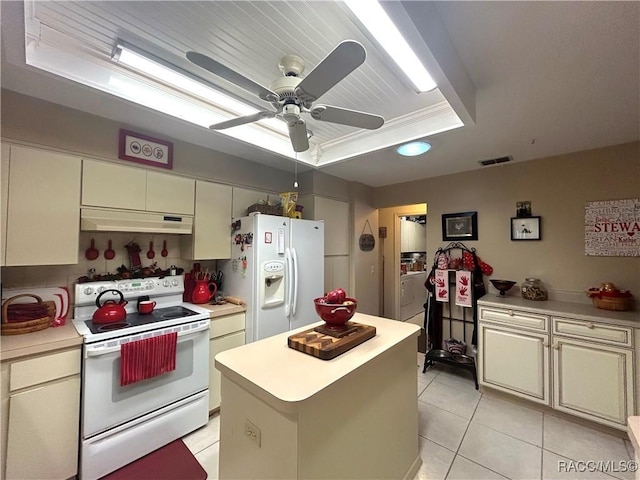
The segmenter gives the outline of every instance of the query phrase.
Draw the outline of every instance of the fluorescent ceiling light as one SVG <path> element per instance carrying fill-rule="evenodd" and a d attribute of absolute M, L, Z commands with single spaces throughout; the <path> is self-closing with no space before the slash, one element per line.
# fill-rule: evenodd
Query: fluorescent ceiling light
<path fill-rule="evenodd" d="M 400 32 L 377 0 L 344 0 L 344 2 L 394 60 L 415 86 L 418 92 L 427 92 L 436 88 L 436 84 Z"/>
<path fill-rule="evenodd" d="M 219 91 L 207 86 L 203 83 L 190 77 L 188 74 L 179 72 L 178 68 L 157 60 L 147 53 L 123 43 L 118 43 L 111 60 L 129 67 L 163 82 L 184 92 L 189 93 L 226 110 L 237 116 L 251 115 L 258 112 L 257 109 Z M 272 118 L 260 121 L 284 134 L 288 134 L 287 126 L 281 121 Z M 193 123 L 201 123 L 197 121 Z"/>
<path fill-rule="evenodd" d="M 401 145 L 395 149 L 397 153 L 403 156 L 416 156 L 425 153 L 431 149 L 431 145 L 427 142 L 420 141 L 416 141 Z"/>

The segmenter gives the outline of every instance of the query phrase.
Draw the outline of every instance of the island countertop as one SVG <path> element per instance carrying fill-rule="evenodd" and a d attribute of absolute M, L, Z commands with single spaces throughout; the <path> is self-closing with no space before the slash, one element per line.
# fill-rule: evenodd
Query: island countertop
<path fill-rule="evenodd" d="M 271 337 L 220 353 L 215 357 L 215 367 L 231 380 L 280 411 L 294 411 L 297 403 L 303 402 L 360 367 L 389 350 L 399 343 L 411 337 L 418 337 L 420 326 L 359 313 L 356 313 L 351 321 L 376 327 L 376 336 L 330 360 L 322 360 L 288 347 L 287 339 L 290 335 L 324 324 L 319 322 L 288 332 Z"/>

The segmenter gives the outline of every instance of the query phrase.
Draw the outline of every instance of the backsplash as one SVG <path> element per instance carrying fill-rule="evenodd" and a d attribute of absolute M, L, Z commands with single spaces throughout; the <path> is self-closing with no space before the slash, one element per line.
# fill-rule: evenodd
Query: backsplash
<path fill-rule="evenodd" d="M 36 287 L 67 287 L 72 297 L 70 302 L 74 302 L 73 295 L 77 279 L 83 276 L 91 276 L 95 274 L 116 273 L 118 267 L 122 265 L 129 267 L 129 258 L 125 245 L 132 241 L 138 243 L 141 249 L 140 257 L 143 268 L 156 263 L 156 268 L 167 269 L 172 265 L 190 271 L 194 262 L 190 260 L 181 258 L 180 243 L 180 235 L 170 234 L 166 235 L 131 233 L 97 232 L 80 232 L 78 259 L 78 264 L 70 265 L 50 265 L 36 266 L 2 267 L 2 288 Z M 91 245 L 91 239 L 94 239 L 95 248 L 99 251 L 99 257 L 94 260 L 85 259 L 85 252 Z M 199 261 L 202 269 L 216 270 L 216 260 L 211 260 Z M 104 255 L 110 239 L 115 255 L 113 259 L 107 260 Z M 154 259 L 147 258 L 150 241 L 153 241 Z M 166 241 L 167 256 L 163 257 L 161 253 L 164 241 Z M 46 248 L 45 242 L 41 248 Z"/>

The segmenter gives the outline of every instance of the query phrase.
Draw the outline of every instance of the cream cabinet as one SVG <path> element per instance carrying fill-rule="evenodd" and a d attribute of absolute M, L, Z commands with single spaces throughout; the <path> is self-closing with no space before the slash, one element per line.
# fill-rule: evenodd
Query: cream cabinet
<path fill-rule="evenodd" d="M 80 407 L 80 378 L 81 348 L 74 348 L 65 351 L 2 363 L 2 435 L 3 445 L 2 470 L 6 479 L 67 479 L 77 475 Z"/>
<path fill-rule="evenodd" d="M 557 410 L 620 429 L 625 429 L 627 418 L 636 414 L 634 329 L 621 311 L 608 314 L 589 305 L 573 304 L 561 302 L 542 302 L 539 307 L 527 305 L 526 300 L 518 299 L 484 300 L 479 300 L 478 370 L 479 382 L 483 385 L 547 405 Z"/>
<path fill-rule="evenodd" d="M 0 266 L 4 266 L 6 259 L 6 252 L 5 247 L 6 243 L 7 221 L 8 199 L 9 173 L 10 146 L 5 143 L 0 144 L 1 149 L 0 162 L 0 187 L 1 203 L 0 220 L 1 224 L 0 245 Z"/>
<path fill-rule="evenodd" d="M 181 249 L 182 257 L 193 260 L 220 259 L 229 259 L 231 255 L 231 240 L 230 233 L 232 201 L 232 187 L 225 185 L 201 181 L 196 181 L 195 192 L 195 209 L 193 235 L 181 236 Z"/>
<path fill-rule="evenodd" d="M 413 221 L 401 220 L 400 223 L 400 240 L 401 252 L 422 252 L 426 251 L 426 229 L 425 225 Z"/>
<path fill-rule="evenodd" d="M 245 312 L 212 318 L 210 326 L 210 349 L 209 354 L 210 358 L 209 369 L 209 410 L 212 411 L 220 408 L 221 396 L 221 374 L 215 367 L 214 359 L 217 354 L 245 344 Z"/>
<path fill-rule="evenodd" d="M 82 205 L 91 206 L 163 213 L 173 213 L 183 215 L 194 215 L 195 180 L 164 173 L 150 171 L 145 169 L 125 166 L 113 163 L 84 159 L 82 169 Z"/>
<path fill-rule="evenodd" d="M 531 332 L 481 323 L 479 327 L 478 338 L 478 351 L 479 355 L 478 368 L 479 383 L 517 396 L 548 405 L 550 400 L 549 385 L 549 335 L 536 332 Z"/>
<path fill-rule="evenodd" d="M 565 319 L 553 318 L 553 334 L 552 339 L 554 392 L 553 407 L 559 410 L 592 420 L 596 417 L 602 423 L 614 426 L 626 425 L 627 417 L 634 415 L 634 352 L 631 345 L 632 329 L 589 322 L 577 322 Z M 563 334 L 556 334 L 559 330 Z"/>
<path fill-rule="evenodd" d="M 2 229 L 3 265 L 12 266 L 77 264 L 79 244 L 80 190 L 81 159 L 76 157 L 43 150 L 11 145 L 3 145 L 2 152 Z"/>

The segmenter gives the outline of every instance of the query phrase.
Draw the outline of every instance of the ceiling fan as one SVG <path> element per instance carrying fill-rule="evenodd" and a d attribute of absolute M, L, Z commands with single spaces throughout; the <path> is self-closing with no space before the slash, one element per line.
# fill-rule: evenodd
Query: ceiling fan
<path fill-rule="evenodd" d="M 308 133 L 305 121 L 299 114 L 307 113 L 316 120 L 369 129 L 377 129 L 385 123 L 382 116 L 329 105 L 314 105 L 314 102 L 364 62 L 366 55 L 364 47 L 358 42 L 351 40 L 344 40 L 303 78 L 299 76 L 304 71 L 304 60 L 296 55 L 287 55 L 282 58 L 279 66 L 284 76 L 273 81 L 268 88 L 256 83 L 204 54 L 192 51 L 187 52 L 186 56 L 191 62 L 272 104 L 276 111 L 266 110 L 218 123 L 209 127 L 214 130 L 220 130 L 274 117 L 280 118 L 287 123 L 292 146 L 295 152 L 303 152 L 309 148 Z"/>

